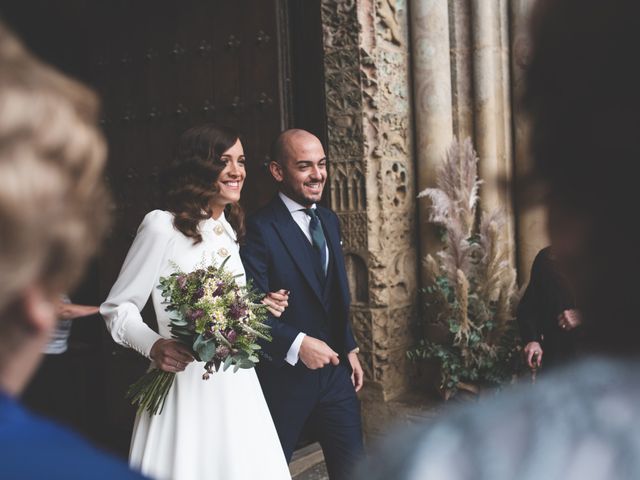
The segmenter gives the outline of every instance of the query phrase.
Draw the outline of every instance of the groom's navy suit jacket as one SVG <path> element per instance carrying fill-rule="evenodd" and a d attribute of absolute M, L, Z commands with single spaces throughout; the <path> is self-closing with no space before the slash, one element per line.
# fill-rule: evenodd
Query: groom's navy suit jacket
<path fill-rule="evenodd" d="M 310 243 L 280 198 L 276 196 L 270 203 L 247 220 L 247 232 L 245 243 L 241 248 L 241 255 L 248 279 L 252 281 L 255 288 L 265 293 L 284 289 L 290 291 L 289 306 L 280 318 L 270 318 L 272 342 L 263 344 L 263 355 L 267 361 L 262 361 L 259 369 L 280 367 L 284 365 L 286 355 L 296 337 L 300 332 L 325 341 L 338 353 L 348 367 L 347 353 L 355 348 L 356 344 L 348 318 L 350 298 L 343 253 L 341 247 L 339 222 L 337 216 L 329 209 L 318 206 L 316 212 L 322 224 L 329 250 L 329 265 L 326 279 L 321 272 L 318 259 Z"/>
<path fill-rule="evenodd" d="M 338 217 L 331 211 L 319 206 L 316 211 L 322 225 L 329 250 L 329 259 L 326 276 L 319 256 L 278 195 L 272 202 L 248 219 L 246 239 L 241 254 L 247 276 L 259 290 L 266 293 L 281 289 L 290 290 L 289 305 L 280 318 L 270 318 L 273 342 L 263 344 L 263 359 L 257 366 L 256 370 L 287 460 L 291 457 L 305 424 L 322 445 L 328 469 L 332 478 L 345 478 L 362 451 L 362 442 L 359 404 L 350 378 L 351 370 L 347 355 L 356 345 L 348 318 L 350 299 L 343 254 L 341 249 Z M 300 361 L 293 367 L 284 360 L 294 340 L 301 332 L 326 342 L 340 355 L 340 366 L 328 365 L 320 369 L 310 370 Z"/>

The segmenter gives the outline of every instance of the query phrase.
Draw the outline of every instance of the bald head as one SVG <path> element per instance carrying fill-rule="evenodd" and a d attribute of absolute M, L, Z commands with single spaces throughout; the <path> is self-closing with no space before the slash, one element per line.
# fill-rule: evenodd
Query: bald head
<path fill-rule="evenodd" d="M 321 144 L 319 139 L 311 133 L 302 129 L 289 129 L 282 132 L 273 143 L 272 150 L 272 159 L 282 165 L 286 164 L 288 160 L 295 158 L 298 147 L 307 144 Z"/>
<path fill-rule="evenodd" d="M 279 184 L 280 191 L 305 207 L 320 201 L 327 175 L 325 152 L 319 139 L 308 131 L 300 129 L 290 129 L 281 133 L 274 143 L 272 150 L 272 161 L 270 165 L 270 170 L 274 178 Z"/>

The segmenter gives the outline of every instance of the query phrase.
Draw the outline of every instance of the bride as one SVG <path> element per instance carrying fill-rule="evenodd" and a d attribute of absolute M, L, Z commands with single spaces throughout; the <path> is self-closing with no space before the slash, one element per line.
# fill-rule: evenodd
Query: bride
<path fill-rule="evenodd" d="M 160 278 L 174 273 L 176 265 L 186 273 L 207 262 L 220 262 L 229 257 L 225 267 L 239 276 L 236 282 L 244 284 L 245 278 L 238 245 L 244 234 L 243 214 L 238 202 L 246 174 L 243 148 L 237 133 L 229 129 L 208 124 L 190 129 L 180 139 L 176 161 L 167 178 L 167 211 L 155 210 L 145 216 L 115 284 L 100 310 L 115 341 L 151 359 L 157 368 L 177 374 L 161 414 L 152 416 L 146 411 L 137 413 L 130 450 L 130 465 L 156 479 L 197 480 L 219 479 L 238 480 L 261 478 L 272 480 L 291 479 L 275 428 L 254 370 L 218 371 L 207 381 L 202 380 L 203 364 L 194 360 L 189 349 L 171 338 L 168 319 L 158 287 Z M 272 315 L 279 316 L 287 305 L 286 291 L 270 293 L 264 300 Z M 155 332 L 143 322 L 140 312 L 151 294 L 160 333 Z"/>

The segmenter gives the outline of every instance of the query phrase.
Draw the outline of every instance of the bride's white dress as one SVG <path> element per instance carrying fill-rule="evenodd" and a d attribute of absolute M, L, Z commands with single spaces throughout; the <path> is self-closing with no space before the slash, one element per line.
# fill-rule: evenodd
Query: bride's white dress
<path fill-rule="evenodd" d="M 291 478 L 270 414 L 254 370 L 215 372 L 207 382 L 202 379 L 204 362 L 191 362 L 185 371 L 177 374 L 161 415 L 151 416 L 145 412 L 137 415 L 132 438 L 130 453 L 130 465 L 155 479 L 196 480 L 247 480 L 254 479 L 277 480 Z M 173 214 L 156 209 L 145 216 L 117 280 L 100 310 L 115 341 L 148 357 L 151 347 L 160 338 L 170 338 L 169 322 L 158 287 L 160 277 L 167 276 L 175 271 L 174 263 L 185 273 L 194 270 L 197 266 L 214 261 L 219 263 L 230 256 L 225 268 L 240 275 L 238 283 L 246 282 L 234 231 L 223 215 L 217 220 L 209 219 L 200 223 L 203 240 L 198 246 L 172 226 Z M 140 313 L 148 299 L 151 295 L 158 322 L 159 334 L 143 323 Z"/>

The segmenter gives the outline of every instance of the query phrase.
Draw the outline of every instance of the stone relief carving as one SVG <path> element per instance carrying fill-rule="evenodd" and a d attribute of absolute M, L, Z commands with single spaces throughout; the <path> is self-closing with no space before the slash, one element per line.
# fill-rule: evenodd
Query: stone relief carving
<path fill-rule="evenodd" d="M 370 252 L 369 268 L 370 272 L 370 298 L 369 302 L 372 307 L 390 307 L 414 302 L 417 288 L 417 253 L 415 249 L 407 248 L 406 243 L 398 243 L 402 248 L 397 248 L 392 252 L 382 252 L 384 256 Z"/>
<path fill-rule="evenodd" d="M 368 247 L 367 234 L 367 216 L 366 212 L 342 212 L 344 213 L 337 213 L 340 220 L 342 231 L 343 248 L 347 251 L 363 252 L 367 252 Z"/>
<path fill-rule="evenodd" d="M 383 385 L 383 395 L 388 398 L 402 392 L 409 369 L 406 354 L 406 350 L 413 340 L 411 335 L 412 329 L 407 327 L 407 319 L 415 318 L 416 313 L 414 304 L 394 309 L 390 309 L 383 312 L 374 311 L 372 316 L 373 346 L 373 378 L 377 381 L 381 381 Z"/>
<path fill-rule="evenodd" d="M 367 351 L 371 351 L 373 343 L 373 333 L 371 329 L 372 321 L 372 314 L 370 310 L 365 307 L 355 305 L 352 309 L 352 324 L 356 340 L 360 346 L 361 350 Z"/>
<path fill-rule="evenodd" d="M 348 275 L 353 302 L 351 315 L 355 334 L 363 353 L 362 362 L 366 377 L 387 395 L 393 390 L 402 390 L 407 376 L 403 374 L 406 364 L 404 351 L 411 341 L 409 324 L 415 319 L 417 280 L 417 255 L 415 241 L 414 167 L 412 163 L 410 95 L 409 90 L 409 58 L 407 49 L 406 2 L 402 0 L 364 0 L 358 1 L 322 0 L 327 117 L 329 136 L 328 152 L 331 164 L 329 183 L 331 203 L 341 222 Z"/>
<path fill-rule="evenodd" d="M 406 319 L 414 316 L 416 307 L 413 305 L 409 305 L 389 310 L 387 315 L 381 315 L 377 314 L 373 316 L 373 325 L 374 329 L 373 340 L 374 347 L 378 350 L 393 350 L 406 347 L 413 341 L 411 329 L 405 329 L 406 323 Z"/>
<path fill-rule="evenodd" d="M 323 0 L 321 6 L 323 29 L 323 40 L 325 49 L 337 48 L 354 46 L 358 44 L 358 36 L 360 32 L 360 25 L 357 19 L 356 4 L 356 0 Z"/>
<path fill-rule="evenodd" d="M 358 106 L 361 102 L 361 77 L 359 69 L 359 61 L 358 57 L 354 57 L 353 52 L 337 50 L 327 54 L 325 58 L 325 74 L 327 101 L 327 107 L 332 108 L 338 111 L 343 111 L 351 106 Z M 336 89 L 339 85 L 340 89 Z"/>
<path fill-rule="evenodd" d="M 396 15 L 396 0 L 377 0 L 377 13 L 381 27 L 383 38 L 397 45 L 402 45 L 403 41 L 401 30 Z"/>
<path fill-rule="evenodd" d="M 325 59 L 326 99 L 328 126 L 330 140 L 328 150 L 330 161 L 337 162 L 347 157 L 357 157 L 362 158 L 363 153 L 362 134 L 362 119 L 357 113 L 361 108 L 362 98 L 357 58 L 345 51 L 336 51 L 326 54 Z"/>
<path fill-rule="evenodd" d="M 346 163 L 341 162 L 331 167 L 330 174 L 331 203 L 333 210 L 337 212 L 358 211 L 364 211 L 366 208 L 366 195 L 365 178 L 361 166 L 357 163 Z"/>
<path fill-rule="evenodd" d="M 364 259 L 355 253 L 346 253 L 345 257 L 345 261 L 351 296 L 352 303 L 357 304 L 367 304 L 369 299 L 369 282 L 367 265 Z"/>
<path fill-rule="evenodd" d="M 395 207 L 404 208 L 407 200 L 408 181 L 406 167 L 402 162 L 394 161 L 386 168 L 384 173 L 385 199 L 386 203 Z"/>
<path fill-rule="evenodd" d="M 382 391 L 383 399 L 390 399 L 397 396 L 407 389 L 406 384 L 408 380 L 407 372 L 411 369 L 406 354 L 406 349 L 391 351 L 380 351 L 373 354 L 372 357 L 373 369 L 372 374 L 374 379 L 382 384 Z"/>

